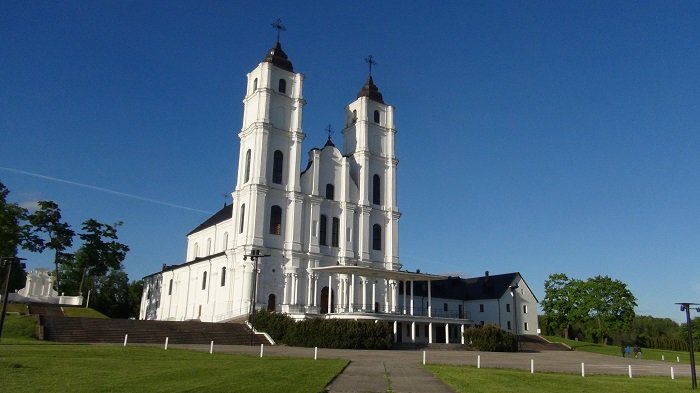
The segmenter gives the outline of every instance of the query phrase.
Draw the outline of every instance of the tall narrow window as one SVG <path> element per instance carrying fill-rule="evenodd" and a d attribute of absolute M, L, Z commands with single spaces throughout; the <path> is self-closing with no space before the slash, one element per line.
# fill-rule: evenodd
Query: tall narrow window
<path fill-rule="evenodd" d="M 245 214 L 245 204 L 242 204 L 240 209 L 239 228 L 239 233 L 243 233 L 244 228 Z"/>
<path fill-rule="evenodd" d="M 169 283 L 168 295 L 172 295 L 173 279 L 171 279 L 170 278 Z"/>
<path fill-rule="evenodd" d="M 283 153 L 279 150 L 275 150 L 273 158 L 273 171 L 272 182 L 276 184 L 281 184 L 283 175 Z"/>
<path fill-rule="evenodd" d="M 373 177 L 373 204 L 381 204 L 381 181 L 379 175 L 375 174 Z"/>
<path fill-rule="evenodd" d="M 382 230 L 380 225 L 378 224 L 374 224 L 373 227 L 373 250 L 381 250 L 382 248 Z"/>
<path fill-rule="evenodd" d="M 506 303 L 506 312 L 510 312 L 510 304 L 508 303 Z"/>
<path fill-rule="evenodd" d="M 202 281 L 202 290 L 204 290 L 206 289 L 207 277 L 207 272 L 205 271 L 203 272 Z"/>
<path fill-rule="evenodd" d="M 280 79 L 279 82 L 278 87 L 278 91 L 281 93 L 285 93 L 286 95 L 286 80 L 284 79 Z"/>
<path fill-rule="evenodd" d="M 195 243 L 193 249 L 193 259 L 196 259 L 198 256 L 198 243 Z"/>
<path fill-rule="evenodd" d="M 332 222 L 332 241 L 331 246 L 334 247 L 338 247 L 339 245 L 339 222 L 340 224 L 339 218 L 335 217 L 333 217 Z"/>
<path fill-rule="evenodd" d="M 207 245 L 206 256 L 211 255 L 211 249 L 212 243 L 211 238 L 208 238 L 207 241 Z"/>
<path fill-rule="evenodd" d="M 225 286 L 226 278 L 226 267 L 222 267 L 221 272 L 221 282 L 220 284 L 222 287 Z"/>
<path fill-rule="evenodd" d="M 225 251 L 228 247 L 228 239 L 229 237 L 228 232 L 225 232 L 223 238 L 223 251 Z"/>
<path fill-rule="evenodd" d="M 334 200 L 334 185 L 332 184 L 327 184 L 326 187 L 326 199 Z"/>
<path fill-rule="evenodd" d="M 244 180 L 245 184 L 249 181 L 250 177 L 250 173 L 251 155 L 251 151 L 249 148 L 246 152 L 245 159 Z"/>
<path fill-rule="evenodd" d="M 479 310 L 480 312 L 484 312 L 484 305 L 482 304 L 479 305 Z"/>
<path fill-rule="evenodd" d="M 379 123 L 380 121 L 380 114 L 378 110 L 375 110 L 374 113 L 374 121 L 375 123 Z"/>
<path fill-rule="evenodd" d="M 253 91 L 257 90 L 258 80 L 256 77 L 253 82 Z"/>
<path fill-rule="evenodd" d="M 270 216 L 270 234 L 279 235 L 281 234 L 282 216 L 282 210 L 280 206 L 275 205 L 271 207 Z"/>
<path fill-rule="evenodd" d="M 523 305 L 523 313 L 527 313 L 527 305 Z"/>
<path fill-rule="evenodd" d="M 320 217 L 319 230 L 319 244 L 325 246 L 327 246 L 327 216 L 325 215 L 321 215 Z"/>

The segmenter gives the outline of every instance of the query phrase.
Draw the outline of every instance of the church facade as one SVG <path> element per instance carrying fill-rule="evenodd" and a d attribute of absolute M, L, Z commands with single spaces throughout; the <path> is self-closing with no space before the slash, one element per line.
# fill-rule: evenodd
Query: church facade
<path fill-rule="evenodd" d="M 232 204 L 224 207 L 188 234 L 186 261 L 178 265 L 164 265 L 161 271 L 145 277 L 140 318 L 162 320 L 195 320 L 219 322 L 248 317 L 254 308 L 284 312 L 297 319 L 317 317 L 386 320 L 392 322 L 398 338 L 404 330 L 413 341 L 433 341 L 433 333 L 445 340 L 457 336 L 464 327 L 473 324 L 467 311 L 442 315 L 432 310 L 431 283 L 448 277 L 402 271 L 398 252 L 398 232 L 400 213 L 397 206 L 394 107 L 387 104 L 370 74 L 354 100 L 345 109 L 341 149 L 329 138 L 323 147 L 310 149 L 306 164 L 302 170 L 303 114 L 303 75 L 296 71 L 278 41 L 247 78 L 240 142 L 238 169 Z M 422 285 L 421 300 L 414 303 L 414 283 Z M 424 339 L 415 337 L 423 324 L 426 332 Z"/>

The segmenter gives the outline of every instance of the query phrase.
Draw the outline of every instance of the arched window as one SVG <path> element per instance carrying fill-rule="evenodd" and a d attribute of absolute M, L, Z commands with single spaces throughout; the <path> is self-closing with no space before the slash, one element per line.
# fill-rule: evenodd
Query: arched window
<path fill-rule="evenodd" d="M 270 234 L 279 235 L 281 234 L 282 216 L 282 210 L 280 206 L 275 205 L 271 207 L 270 214 Z"/>
<path fill-rule="evenodd" d="M 208 238 L 207 241 L 207 245 L 206 256 L 211 255 L 211 247 L 212 243 L 211 238 Z"/>
<path fill-rule="evenodd" d="M 331 246 L 334 247 L 338 247 L 339 245 L 339 218 L 335 217 L 333 217 L 332 222 L 332 239 Z"/>
<path fill-rule="evenodd" d="M 319 244 L 325 246 L 327 246 L 327 216 L 325 215 L 321 215 L 320 217 L 319 230 Z"/>
<path fill-rule="evenodd" d="M 373 204 L 381 204 L 381 181 L 379 175 L 375 174 L 373 177 Z"/>
<path fill-rule="evenodd" d="M 228 232 L 226 232 L 224 233 L 223 242 L 223 251 L 225 251 L 228 247 L 228 236 L 229 238 Z"/>
<path fill-rule="evenodd" d="M 239 233 L 243 233 L 244 228 L 245 212 L 245 204 L 242 204 L 240 210 L 239 232 Z"/>
<path fill-rule="evenodd" d="M 245 159 L 244 180 L 245 184 L 249 181 L 250 177 L 250 173 L 251 155 L 251 151 L 249 148 L 246 152 Z"/>
<path fill-rule="evenodd" d="M 374 121 L 375 123 L 379 123 L 380 121 L 380 114 L 378 110 L 375 110 L 374 113 Z"/>
<path fill-rule="evenodd" d="M 204 290 L 206 289 L 207 277 L 207 273 L 208 272 L 204 271 L 202 277 L 202 290 Z"/>
<path fill-rule="evenodd" d="M 225 286 L 226 278 L 226 267 L 222 267 L 221 272 L 221 282 L 220 284 L 222 287 Z"/>
<path fill-rule="evenodd" d="M 193 259 L 196 259 L 198 256 L 198 243 L 195 243 L 193 249 Z"/>
<path fill-rule="evenodd" d="M 325 194 L 326 199 L 334 200 L 334 185 L 332 184 L 327 184 L 326 187 L 326 196 Z"/>
<path fill-rule="evenodd" d="M 253 82 L 253 91 L 257 90 L 258 80 L 256 77 Z"/>
<path fill-rule="evenodd" d="M 285 93 L 286 95 L 286 80 L 284 79 L 280 79 L 279 82 L 278 87 L 278 91 L 281 93 Z"/>
<path fill-rule="evenodd" d="M 380 225 L 378 224 L 374 224 L 373 227 L 373 250 L 381 250 L 382 248 L 382 229 Z"/>
<path fill-rule="evenodd" d="M 355 124 L 357 121 L 357 110 L 353 110 L 352 124 Z"/>
<path fill-rule="evenodd" d="M 283 175 L 283 153 L 279 150 L 275 150 L 273 157 L 273 167 L 272 182 L 276 184 L 281 184 Z"/>

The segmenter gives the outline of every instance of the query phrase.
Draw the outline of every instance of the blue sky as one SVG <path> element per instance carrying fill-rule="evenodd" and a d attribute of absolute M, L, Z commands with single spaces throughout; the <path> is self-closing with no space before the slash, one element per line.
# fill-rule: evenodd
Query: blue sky
<path fill-rule="evenodd" d="M 270 24 L 279 16 L 287 27 L 281 41 L 296 70 L 305 74 L 304 151 L 324 145 L 326 125 L 341 129 L 344 105 L 354 100 L 368 73 L 363 59 L 372 53 L 378 63 L 372 74 L 386 101 L 396 108 L 401 261 L 407 269 L 470 276 L 520 271 L 541 301 L 546 276 L 560 271 L 580 280 L 600 274 L 624 281 L 638 298 L 638 313 L 682 320 L 674 301 L 700 301 L 700 26 L 698 1 L 443 2 L 365 1 L 344 2 L 102 1 L 4 1 L 0 4 L 0 179 L 11 191 L 10 200 L 28 205 L 37 200 L 55 200 L 76 230 L 87 217 L 106 222 L 124 221 L 119 238 L 132 248 L 124 264 L 132 280 L 159 270 L 161 265 L 184 262 L 185 234 L 221 207 L 234 185 L 246 74 L 256 66 L 276 39 Z M 27 254 L 29 267 L 50 266 L 51 256 Z"/>

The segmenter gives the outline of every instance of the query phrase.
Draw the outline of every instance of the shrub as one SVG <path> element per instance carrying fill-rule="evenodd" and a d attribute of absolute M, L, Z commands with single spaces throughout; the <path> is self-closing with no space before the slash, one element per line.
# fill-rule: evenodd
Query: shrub
<path fill-rule="evenodd" d="M 22 315 L 18 316 L 14 315 L 8 315 L 5 320 L 2 333 L 2 337 L 13 338 L 37 338 L 37 326 L 38 324 L 37 317 L 33 315 Z"/>
<path fill-rule="evenodd" d="M 472 327 L 465 330 L 464 334 L 465 342 L 469 343 L 469 346 L 479 351 L 502 352 L 513 352 L 517 351 L 517 343 L 516 336 L 499 328 L 498 326 L 492 325 L 487 325 L 479 327 Z"/>
<path fill-rule="evenodd" d="M 255 320 L 254 325 L 256 330 L 265 332 L 271 336 L 276 342 L 285 342 L 285 335 L 293 328 L 295 323 L 294 320 L 285 314 L 270 312 L 266 310 L 260 310 L 255 312 Z"/>

